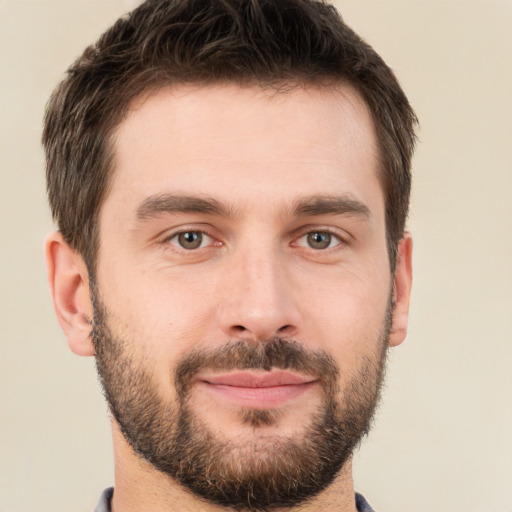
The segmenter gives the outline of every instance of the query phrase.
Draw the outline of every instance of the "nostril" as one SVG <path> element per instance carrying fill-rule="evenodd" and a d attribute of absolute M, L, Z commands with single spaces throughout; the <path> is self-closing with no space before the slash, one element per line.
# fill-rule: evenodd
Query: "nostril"
<path fill-rule="evenodd" d="M 270 339 L 275 336 L 284 336 L 289 337 L 295 334 L 296 330 L 293 324 L 287 324 L 275 329 L 265 327 L 264 323 L 260 324 L 256 322 L 254 328 L 240 324 L 231 325 L 229 329 L 229 335 L 238 338 L 251 338 L 262 341 Z"/>

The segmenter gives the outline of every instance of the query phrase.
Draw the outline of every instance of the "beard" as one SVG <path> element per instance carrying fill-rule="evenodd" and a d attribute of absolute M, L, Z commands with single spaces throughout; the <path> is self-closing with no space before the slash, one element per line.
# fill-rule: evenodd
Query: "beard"
<path fill-rule="evenodd" d="M 327 352 L 307 350 L 296 341 L 277 337 L 266 341 L 238 340 L 213 349 L 193 350 L 182 358 L 175 367 L 174 382 L 177 398 L 173 401 L 163 399 L 149 366 L 142 357 L 137 360 L 133 357 L 129 341 L 115 336 L 108 323 L 108 312 L 93 289 L 94 320 L 92 332 L 98 375 L 111 412 L 125 438 L 135 453 L 200 498 L 208 502 L 238 510 L 268 510 L 299 505 L 309 500 L 331 484 L 362 438 L 368 433 L 379 398 L 383 379 L 393 305 L 389 302 L 375 354 L 362 357 L 357 368 L 350 369 L 353 376 L 343 390 L 339 389 L 340 368 Z M 318 378 L 322 391 L 322 401 L 311 419 L 305 418 L 301 436 L 292 437 L 266 434 L 265 428 L 279 423 L 280 409 L 265 410 L 240 408 L 240 422 L 252 427 L 251 441 L 239 442 L 229 438 L 229 431 L 224 439 L 201 420 L 201 416 L 192 410 L 189 403 L 193 378 L 201 370 L 270 370 L 275 368 L 295 371 Z"/>

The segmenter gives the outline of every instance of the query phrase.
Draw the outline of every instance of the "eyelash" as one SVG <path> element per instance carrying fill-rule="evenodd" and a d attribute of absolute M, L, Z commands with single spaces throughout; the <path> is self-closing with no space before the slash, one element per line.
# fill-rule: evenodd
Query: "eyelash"
<path fill-rule="evenodd" d="M 311 229 L 304 233 L 299 237 L 295 239 L 294 245 L 311 249 L 320 252 L 335 248 L 342 245 L 346 245 L 347 242 L 338 234 L 329 229 Z M 314 248 L 309 245 L 309 240 L 307 241 L 307 245 L 301 245 L 299 242 L 300 240 L 306 238 L 306 239 L 311 235 L 327 235 L 329 238 L 329 242 L 327 246 L 319 248 L 320 247 Z M 332 241 L 337 242 L 333 245 L 330 245 Z"/>
<path fill-rule="evenodd" d="M 175 247 L 180 250 L 183 250 L 188 252 L 192 252 L 199 249 L 204 249 L 211 245 L 220 245 L 222 242 L 216 242 L 214 237 L 205 231 L 198 229 L 185 229 L 174 233 L 163 240 L 163 243 Z M 202 239 L 199 247 L 187 248 L 182 245 L 178 242 L 175 244 L 171 242 L 175 239 L 178 240 L 179 237 L 187 234 L 201 235 Z M 204 237 L 212 241 L 207 245 L 203 247 Z"/>
<path fill-rule="evenodd" d="M 300 247 L 311 250 L 318 253 L 325 252 L 342 248 L 339 246 L 344 246 L 348 245 L 347 240 L 338 233 L 333 230 L 326 228 L 319 228 L 315 229 L 307 228 L 307 231 L 303 231 L 300 236 L 294 238 L 290 245 L 293 247 Z M 205 230 L 197 229 L 184 229 L 173 233 L 164 239 L 162 242 L 167 247 L 171 246 L 176 250 L 180 250 L 192 253 L 213 246 L 221 246 L 223 244 Z M 188 234 L 201 235 L 200 245 L 196 247 L 185 247 L 178 241 L 179 237 Z M 327 247 L 311 247 L 307 238 L 311 235 L 327 235 L 329 238 Z M 303 244 L 299 243 L 303 239 L 307 241 Z M 205 236 L 207 245 L 203 245 L 205 242 Z M 331 245 L 334 240 L 335 244 Z M 176 239 L 176 243 L 172 242 Z M 192 239 L 191 243 L 195 242 Z"/>

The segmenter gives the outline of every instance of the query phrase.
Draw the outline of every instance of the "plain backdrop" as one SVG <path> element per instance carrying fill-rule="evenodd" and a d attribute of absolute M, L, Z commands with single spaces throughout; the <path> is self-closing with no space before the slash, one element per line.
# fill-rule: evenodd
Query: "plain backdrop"
<path fill-rule="evenodd" d="M 409 335 L 406 343 L 392 351 L 383 403 L 376 417 L 376 426 L 355 457 L 355 485 L 379 512 L 512 512 L 512 65 L 512 1 L 338 1 L 337 5 L 348 23 L 372 44 L 397 74 L 421 121 L 420 142 L 414 164 L 414 192 L 409 227 L 415 237 L 415 274 Z M 55 321 L 46 282 L 42 251 L 44 236 L 52 227 L 45 196 L 43 156 L 39 141 L 45 102 L 69 64 L 119 16 L 137 4 L 132 0 L 0 0 L 0 294 L 1 335 L 0 358 L 0 512 L 91 512 L 102 489 L 113 482 L 109 418 L 97 381 L 93 361 L 72 355 Z"/>

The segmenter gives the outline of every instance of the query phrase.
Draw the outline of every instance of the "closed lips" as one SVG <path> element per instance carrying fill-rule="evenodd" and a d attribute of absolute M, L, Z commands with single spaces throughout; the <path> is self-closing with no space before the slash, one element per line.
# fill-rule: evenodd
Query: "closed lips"
<path fill-rule="evenodd" d="M 285 371 L 262 373 L 240 372 L 218 375 L 207 375 L 201 376 L 196 380 L 199 384 L 220 397 L 243 406 L 255 408 L 269 408 L 278 406 L 305 392 L 317 382 L 316 378 L 303 376 Z"/>

